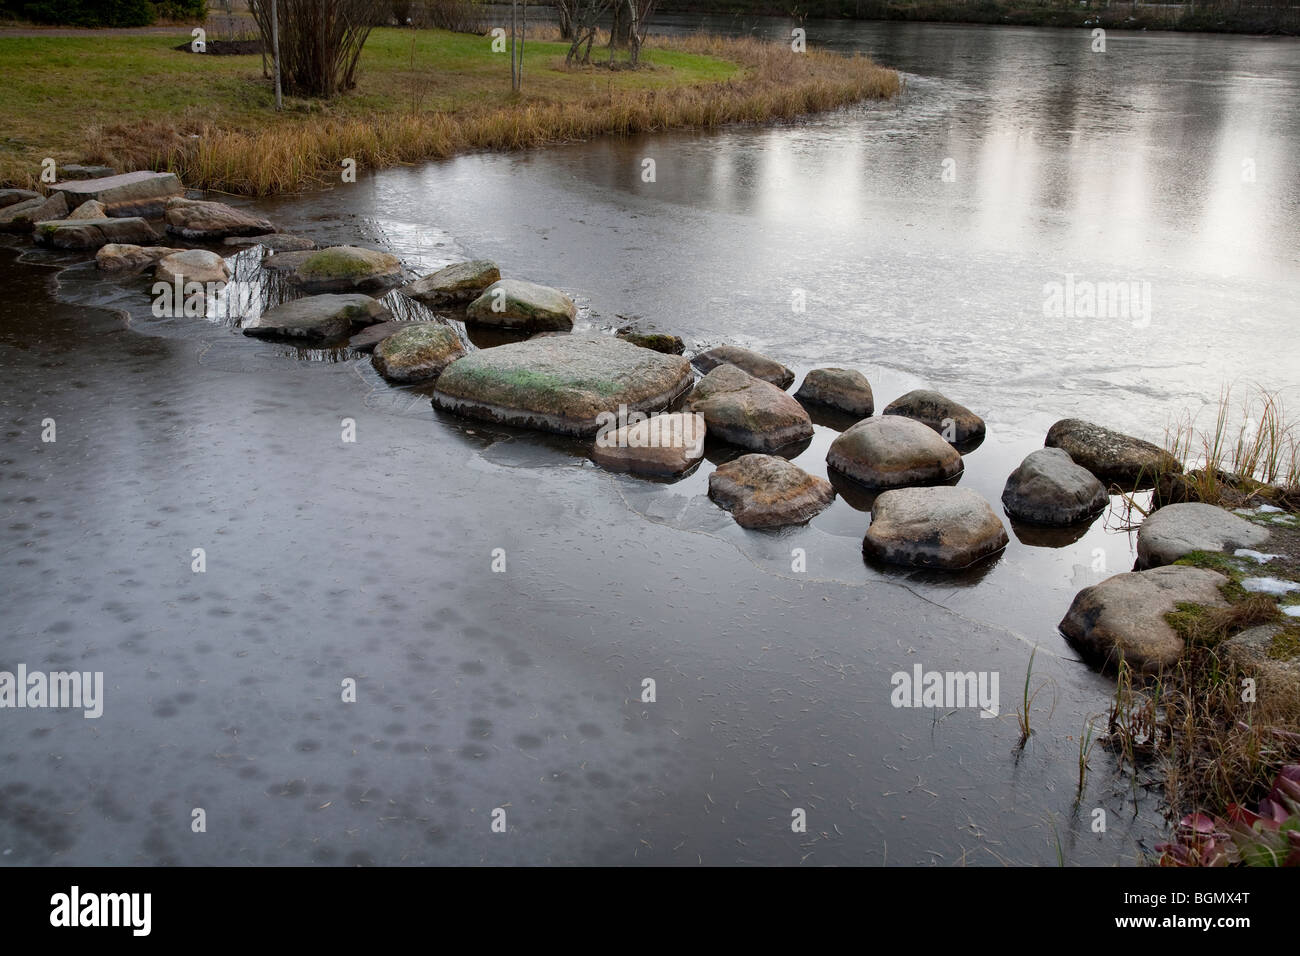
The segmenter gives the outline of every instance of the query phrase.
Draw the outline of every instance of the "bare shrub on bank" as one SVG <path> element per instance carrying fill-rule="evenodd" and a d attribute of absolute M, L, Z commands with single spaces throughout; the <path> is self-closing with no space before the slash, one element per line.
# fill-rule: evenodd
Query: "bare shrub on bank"
<path fill-rule="evenodd" d="M 278 24 L 282 87 L 288 93 L 301 96 L 330 97 L 355 87 L 355 77 L 359 57 L 373 25 L 385 15 L 379 0 L 278 0 Z M 270 51 L 272 42 L 271 0 L 250 0 L 250 10 L 258 26 L 265 48 Z"/>

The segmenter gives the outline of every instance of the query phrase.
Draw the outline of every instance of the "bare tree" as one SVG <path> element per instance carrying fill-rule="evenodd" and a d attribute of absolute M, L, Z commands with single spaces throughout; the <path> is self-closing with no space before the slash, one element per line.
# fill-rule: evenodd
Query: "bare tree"
<path fill-rule="evenodd" d="M 330 97 L 354 87 L 358 61 L 373 24 L 383 16 L 378 0 L 278 0 L 278 28 L 280 40 L 282 81 L 286 90 L 297 95 Z M 272 0 L 250 0 L 249 6 L 265 45 L 269 47 L 272 34 Z"/>
<path fill-rule="evenodd" d="M 585 66 L 590 63 L 591 51 L 600 18 L 607 14 L 615 0 L 570 0 L 572 13 L 572 35 L 570 47 L 566 55 L 566 66 L 578 62 Z"/>

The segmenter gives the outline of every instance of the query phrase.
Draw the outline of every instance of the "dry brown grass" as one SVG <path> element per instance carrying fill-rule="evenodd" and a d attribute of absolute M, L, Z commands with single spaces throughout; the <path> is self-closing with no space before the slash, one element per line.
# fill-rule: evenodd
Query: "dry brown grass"
<path fill-rule="evenodd" d="M 694 37 L 656 42 L 741 63 L 746 68 L 740 78 L 705 85 L 647 90 L 619 90 L 569 101 L 521 101 L 506 107 L 340 119 L 288 119 L 275 127 L 253 131 L 205 126 L 188 130 L 158 121 L 101 129 L 88 157 L 127 169 L 149 168 L 176 172 L 187 185 L 238 194 L 262 195 L 308 188 L 337 177 L 342 158 L 353 158 L 359 167 L 372 169 L 441 158 L 476 150 L 515 150 L 589 139 L 601 135 L 625 135 L 675 129 L 707 129 L 729 124 L 789 120 L 865 100 L 893 97 L 901 88 L 898 74 L 861 57 L 847 58 L 816 52 L 795 55 L 786 46 L 745 39 Z"/>

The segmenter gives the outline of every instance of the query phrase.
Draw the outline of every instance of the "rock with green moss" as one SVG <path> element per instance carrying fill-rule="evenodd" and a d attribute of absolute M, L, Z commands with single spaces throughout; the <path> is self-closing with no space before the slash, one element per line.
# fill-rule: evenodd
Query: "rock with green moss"
<path fill-rule="evenodd" d="M 1229 604 L 1220 589 L 1229 583 L 1228 577 L 1211 570 L 1182 565 L 1173 565 L 1150 570 L 1119 574 L 1079 591 L 1059 626 L 1063 634 L 1085 655 L 1107 667 L 1114 668 L 1122 656 L 1136 672 L 1157 673 L 1178 663 L 1185 650 L 1185 639 L 1168 619 L 1184 604 L 1221 609 Z"/>
<path fill-rule="evenodd" d="M 243 328 L 244 335 L 261 338 L 299 339 L 318 343 L 329 342 L 346 337 L 355 327 L 379 323 L 391 318 L 390 312 L 380 301 L 363 294 L 322 294 L 294 300 L 267 310 Z"/>
<path fill-rule="evenodd" d="M 1270 539 L 1270 532 L 1231 512 L 1210 504 L 1190 502 L 1165 505 L 1146 518 L 1139 529 L 1137 541 L 1138 564 L 1144 568 L 1170 564 L 1193 552 L 1233 551 L 1240 548 L 1255 549 L 1263 547 Z"/>
<path fill-rule="evenodd" d="M 481 295 L 487 288 L 500 279 L 500 270 L 496 264 L 487 260 L 472 260 L 449 265 L 429 275 L 403 286 L 400 290 L 404 295 L 431 306 L 470 302 Z"/>
<path fill-rule="evenodd" d="M 632 344 L 666 354 L 682 354 L 685 349 L 685 344 L 679 336 L 673 334 L 655 331 L 644 331 L 626 327 L 617 332 L 617 337 Z"/>
<path fill-rule="evenodd" d="M 451 326 L 436 322 L 416 323 L 386 338 L 376 346 L 372 358 L 375 369 L 389 381 L 404 383 L 430 380 L 439 376 L 448 365 L 466 354 L 465 346 Z"/>
<path fill-rule="evenodd" d="M 476 418 L 584 437 L 593 437 L 603 424 L 621 411 L 650 413 L 667 408 L 691 387 L 690 365 L 681 357 L 663 355 L 631 345 L 608 335 L 580 334 L 531 339 L 474 352 L 452 363 L 440 376 L 432 401 L 438 408 Z"/>
<path fill-rule="evenodd" d="M 1289 626 L 1277 624 L 1266 624 L 1243 631 L 1219 645 L 1219 653 L 1243 672 L 1257 681 L 1257 698 L 1260 703 L 1290 709 L 1293 714 L 1300 713 L 1300 626 L 1294 623 Z"/>
<path fill-rule="evenodd" d="M 721 345 L 694 356 L 691 363 L 705 374 L 725 364 L 733 365 L 754 377 L 784 389 L 794 382 L 794 373 L 784 365 L 766 356 L 748 349 L 732 345 Z"/>
<path fill-rule="evenodd" d="M 136 217 L 118 218 L 43 221 L 37 223 L 33 231 L 33 241 L 40 245 L 61 249 L 78 250 L 96 249 L 111 243 L 125 244 L 141 246 L 156 243 L 158 236 L 145 219 Z"/>
<path fill-rule="evenodd" d="M 731 513 L 737 523 L 746 528 L 771 528 L 805 523 L 829 505 L 835 499 L 835 492 L 828 481 L 810 474 L 782 457 L 763 454 L 747 454 L 719 466 L 709 477 L 708 496 Z"/>
<path fill-rule="evenodd" d="M 401 260 L 391 254 L 353 246 L 336 246 L 308 253 L 284 253 L 271 257 L 272 260 L 285 256 L 302 256 L 300 263 L 292 274 L 292 281 L 305 290 L 311 292 L 377 291 L 389 288 L 402 280 Z"/>
<path fill-rule="evenodd" d="M 725 364 L 712 370 L 699 381 L 689 401 L 689 409 L 704 415 L 710 432 L 725 441 L 760 452 L 769 452 L 811 438 L 814 430 L 808 413 L 797 401 L 777 386 L 753 376 L 733 365 Z"/>
<path fill-rule="evenodd" d="M 468 305 L 466 315 L 469 320 L 480 324 L 527 331 L 563 331 L 571 328 L 577 311 L 574 301 L 559 290 L 519 279 L 503 279 L 493 283 Z"/>

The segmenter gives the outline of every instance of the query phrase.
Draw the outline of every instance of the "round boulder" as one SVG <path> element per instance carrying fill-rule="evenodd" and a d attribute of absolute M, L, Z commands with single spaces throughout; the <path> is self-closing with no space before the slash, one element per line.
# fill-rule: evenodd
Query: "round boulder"
<path fill-rule="evenodd" d="M 1143 673 L 1156 673 L 1179 662 L 1184 650 L 1184 640 L 1165 618 L 1183 603 L 1214 607 L 1228 606 L 1219 589 L 1229 580 L 1224 576 L 1208 569 L 1185 566 L 1168 566 L 1145 571 L 1122 573 L 1079 591 L 1059 626 L 1063 634 L 1087 656 L 1113 668 L 1122 656 L 1133 670 Z"/>
<path fill-rule="evenodd" d="M 732 365 L 722 365 L 709 372 L 696 386 L 689 403 L 690 409 L 704 415 L 710 431 L 725 441 L 758 451 L 767 452 L 810 438 L 814 434 L 811 419 L 801 405 L 779 387 L 757 378 Z"/>
<path fill-rule="evenodd" d="M 833 441 L 826 457 L 830 467 L 865 485 L 881 488 L 943 482 L 960 474 L 963 469 L 962 457 L 952 446 L 924 424 L 910 418 L 895 416 L 867 419 L 852 426 Z"/>
<path fill-rule="evenodd" d="M 702 372 L 707 373 L 725 364 L 730 364 L 761 380 L 785 390 L 794 380 L 794 374 L 789 368 L 774 360 L 751 350 L 731 345 L 720 345 L 697 355 L 691 360 L 692 364 Z"/>
<path fill-rule="evenodd" d="M 562 331 L 571 329 L 577 312 L 576 305 L 568 296 L 558 290 L 523 280 L 505 279 L 494 282 L 469 304 L 466 315 L 469 320 L 481 324 L 528 331 Z"/>
<path fill-rule="evenodd" d="M 821 368 L 809 371 L 794 397 L 800 400 L 830 407 L 860 419 L 871 417 L 874 412 L 874 400 L 869 382 L 860 371 L 840 368 Z"/>
<path fill-rule="evenodd" d="M 1155 444 L 1088 422 L 1076 419 L 1065 419 L 1055 423 L 1046 435 L 1045 446 L 1061 448 L 1078 464 L 1088 469 L 1102 482 L 1119 484 L 1125 491 L 1152 487 L 1162 474 L 1182 472 L 1181 466 L 1173 456 Z"/>
<path fill-rule="evenodd" d="M 160 259 L 155 269 L 155 280 L 173 282 L 179 280 L 184 283 L 196 282 L 205 284 L 210 282 L 223 283 L 228 279 L 230 274 L 229 267 L 220 256 L 210 251 L 198 249 L 190 249 L 170 254 Z"/>
<path fill-rule="evenodd" d="M 221 202 L 190 200 L 178 195 L 167 200 L 164 210 L 167 231 L 187 239 L 204 240 L 222 239 L 232 236 L 245 236 L 276 232 L 271 221 L 253 216 Z"/>
<path fill-rule="evenodd" d="M 486 260 L 473 260 L 449 265 L 429 275 L 403 286 L 400 290 L 404 295 L 428 305 L 438 305 L 469 302 L 481 295 L 483 291 L 500 279 L 500 271 L 496 263 Z"/>
<path fill-rule="evenodd" d="M 985 422 L 969 409 L 934 390 L 918 389 L 907 393 L 887 405 L 882 414 L 902 416 L 918 421 L 937 432 L 947 441 L 956 446 L 981 440 L 985 434 Z"/>
<path fill-rule="evenodd" d="M 1171 564 L 1193 551 L 1218 552 L 1235 550 L 1239 548 L 1260 549 L 1271 537 L 1268 530 L 1222 508 L 1209 504 L 1190 502 L 1166 505 L 1145 518 L 1139 530 L 1137 541 L 1138 562 L 1143 567 L 1154 567 Z"/>
<path fill-rule="evenodd" d="M 1006 529 L 987 501 L 974 490 L 945 486 L 917 488 L 902 488 L 886 491 L 877 497 L 872 508 L 872 520 L 864 539 L 864 552 L 875 559 L 893 564 L 949 570 L 960 570 L 1003 550 L 1009 541 Z"/>
<path fill-rule="evenodd" d="M 100 247 L 96 253 L 96 264 L 99 269 L 106 272 L 128 272 L 141 270 L 156 263 L 163 258 L 184 251 L 176 248 L 151 246 L 147 247 L 125 243 L 109 243 Z"/>
<path fill-rule="evenodd" d="M 1062 450 L 1055 448 L 1043 448 L 1030 453 L 1009 477 L 1002 493 L 1002 502 L 1008 514 L 1015 518 L 1035 524 L 1062 526 L 1076 523 L 1093 517 L 1104 509 L 1110 500 L 1104 485 L 1088 470 L 1078 465 Z"/>
<path fill-rule="evenodd" d="M 719 466 L 709 477 L 709 497 L 731 513 L 737 522 L 745 528 L 768 528 L 805 523 L 831 503 L 836 494 L 827 480 L 809 474 L 782 457 L 761 454 L 747 454 Z"/>
<path fill-rule="evenodd" d="M 429 380 L 438 377 L 448 365 L 466 353 L 465 347 L 453 328 L 440 322 L 407 323 L 411 326 L 383 339 L 374 349 L 372 363 L 379 374 L 391 381 L 403 383 Z"/>
<path fill-rule="evenodd" d="M 687 413 L 667 413 L 598 432 L 592 454 L 592 459 L 606 469 L 668 477 L 678 475 L 688 470 L 702 458 L 707 423 L 702 415 Z"/>

